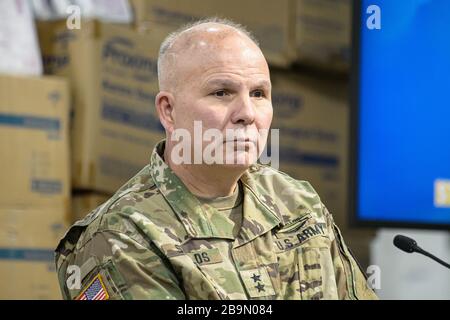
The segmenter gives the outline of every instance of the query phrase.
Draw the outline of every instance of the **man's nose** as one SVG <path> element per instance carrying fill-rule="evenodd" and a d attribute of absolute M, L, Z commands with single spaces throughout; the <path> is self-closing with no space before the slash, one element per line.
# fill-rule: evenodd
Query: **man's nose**
<path fill-rule="evenodd" d="M 253 123 L 255 119 L 255 107 L 253 102 L 251 98 L 247 92 L 246 94 L 239 95 L 239 97 L 236 101 L 234 110 L 232 115 L 232 119 L 231 119 L 234 124 L 241 124 L 248 125 Z"/>

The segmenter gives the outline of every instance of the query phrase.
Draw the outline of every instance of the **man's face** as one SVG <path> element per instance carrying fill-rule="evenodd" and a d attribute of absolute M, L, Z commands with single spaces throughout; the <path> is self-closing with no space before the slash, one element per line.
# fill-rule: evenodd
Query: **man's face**
<path fill-rule="evenodd" d="M 211 37 L 205 36 L 192 40 L 191 45 L 183 55 L 183 59 L 177 62 L 177 88 L 174 93 L 174 129 L 186 129 L 190 132 L 193 142 L 203 138 L 194 135 L 194 121 L 200 121 L 203 133 L 211 128 L 218 129 L 223 136 L 222 141 L 201 141 L 202 151 L 209 145 L 222 146 L 224 161 L 234 160 L 234 165 L 248 166 L 256 161 L 262 151 L 267 139 L 267 132 L 270 127 L 273 113 L 271 99 L 271 87 L 269 69 L 266 61 L 259 48 L 247 38 L 239 34 L 232 34 L 220 39 L 214 36 L 215 28 L 210 29 Z M 235 136 L 229 134 L 234 132 Z"/>

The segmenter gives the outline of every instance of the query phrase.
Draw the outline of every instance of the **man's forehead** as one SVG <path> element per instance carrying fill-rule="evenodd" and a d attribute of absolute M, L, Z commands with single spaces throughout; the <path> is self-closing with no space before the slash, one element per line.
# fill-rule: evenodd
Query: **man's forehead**
<path fill-rule="evenodd" d="M 261 74 L 257 75 L 252 75 L 244 74 L 240 76 L 232 75 L 218 74 L 214 74 L 209 77 L 200 80 L 198 84 L 200 88 L 207 90 L 223 89 L 227 89 L 238 90 L 241 88 L 246 87 L 261 89 L 270 91 L 272 86 L 271 85 L 270 77 L 266 75 Z"/>
<path fill-rule="evenodd" d="M 206 23 L 188 29 L 181 33 L 173 43 L 169 51 L 174 54 L 178 55 L 189 52 L 191 54 L 199 54 L 206 53 L 205 50 L 218 50 L 222 48 L 225 49 L 238 41 L 249 46 L 256 46 L 251 39 L 238 30 L 230 26 L 214 23 Z"/>
<path fill-rule="evenodd" d="M 260 56 L 248 54 L 236 47 L 231 53 L 227 50 L 220 48 L 211 54 L 203 53 L 186 55 L 189 59 L 189 63 L 179 65 L 178 70 L 181 76 L 193 77 L 203 84 L 214 82 L 247 82 L 249 81 L 253 83 L 257 81 L 267 80 L 270 81 L 270 73 L 266 62 L 263 56 Z"/>
<path fill-rule="evenodd" d="M 208 22 L 194 26 L 180 33 L 176 42 L 188 41 L 192 39 L 199 39 L 220 40 L 228 36 L 234 35 L 249 38 L 239 30 L 231 26 L 219 23 L 212 22 Z"/>
<path fill-rule="evenodd" d="M 202 32 L 196 33 L 196 35 L 186 39 L 179 43 L 179 47 L 176 54 L 178 62 L 199 62 L 199 67 L 206 66 L 210 67 L 215 66 L 224 66 L 238 64 L 265 63 L 265 58 L 257 45 L 247 37 L 241 34 L 235 32 L 225 33 L 219 31 L 216 33 Z M 214 29 L 216 27 L 210 27 Z"/>
<path fill-rule="evenodd" d="M 266 60 L 258 46 L 246 35 L 233 27 L 217 23 L 205 23 L 191 28 L 180 34 L 166 54 L 167 61 L 171 61 L 168 65 L 176 79 L 171 80 L 180 84 L 185 81 L 193 77 L 198 79 L 206 77 L 208 73 L 216 71 L 221 72 L 227 72 L 241 69 L 248 74 L 248 71 L 269 75 L 269 72 Z"/>

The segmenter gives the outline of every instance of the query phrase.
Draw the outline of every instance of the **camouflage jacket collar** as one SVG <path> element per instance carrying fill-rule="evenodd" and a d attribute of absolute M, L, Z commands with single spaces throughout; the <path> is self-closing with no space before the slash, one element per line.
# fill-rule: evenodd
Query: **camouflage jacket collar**
<path fill-rule="evenodd" d="M 241 229 L 236 240 L 233 236 L 233 225 L 229 219 L 221 214 L 214 208 L 210 206 L 204 207 L 200 202 L 187 188 L 164 161 L 161 156 L 164 152 L 165 142 L 163 139 L 155 148 L 152 153 L 150 163 L 150 172 L 156 186 L 174 211 L 184 226 L 190 238 L 221 238 L 235 240 L 234 246 L 236 247 L 244 244 L 269 231 L 279 225 L 284 223 L 277 209 L 271 205 L 270 197 L 266 194 L 262 188 L 258 188 L 252 176 L 252 172 L 256 170 L 257 166 L 253 166 L 248 170 L 244 174 L 241 178 L 244 196 L 243 203 L 243 210 L 244 214 Z"/>

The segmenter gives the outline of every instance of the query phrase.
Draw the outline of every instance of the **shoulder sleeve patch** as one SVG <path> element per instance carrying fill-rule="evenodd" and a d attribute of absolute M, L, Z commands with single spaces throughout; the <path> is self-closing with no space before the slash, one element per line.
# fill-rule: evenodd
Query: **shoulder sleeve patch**
<path fill-rule="evenodd" d="M 100 273 L 95 276 L 75 299 L 76 300 L 109 300 L 109 295 L 103 281 L 101 274 Z"/>

